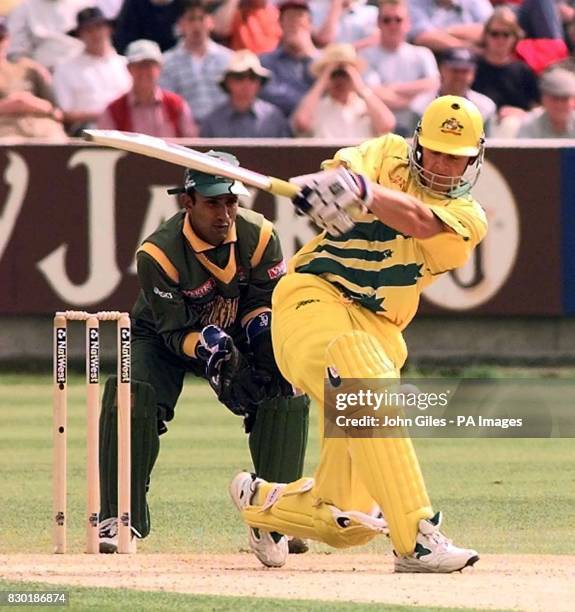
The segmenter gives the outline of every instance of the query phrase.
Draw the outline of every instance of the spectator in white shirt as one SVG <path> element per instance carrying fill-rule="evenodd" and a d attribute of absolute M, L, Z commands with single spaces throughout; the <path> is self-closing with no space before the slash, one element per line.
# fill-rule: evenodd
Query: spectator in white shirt
<path fill-rule="evenodd" d="M 311 0 L 310 5 L 314 30 L 314 38 L 317 45 L 321 47 L 334 42 L 354 44 L 372 35 L 377 29 L 377 7 L 366 4 L 365 0 Z"/>
<path fill-rule="evenodd" d="M 90 5 L 93 0 L 24 0 L 11 12 L 8 18 L 8 26 L 11 40 L 9 55 L 14 58 L 27 57 L 33 59 L 50 70 L 54 69 L 55 65 L 80 53 L 82 49 L 81 43 L 75 38 L 68 35 L 68 30 L 74 27 L 77 13 L 84 8 Z"/>
<path fill-rule="evenodd" d="M 54 87 L 57 101 L 63 111 L 69 134 L 78 135 L 84 128 L 93 126 L 108 104 L 131 88 L 131 78 L 126 65 L 126 59 L 115 51 L 111 43 L 112 26 L 98 7 L 90 7 L 79 12 L 77 18 L 77 26 L 70 34 L 79 38 L 84 44 L 84 51 L 79 55 L 57 66 L 54 75 Z"/>
<path fill-rule="evenodd" d="M 370 138 L 390 132 L 395 126 L 395 116 L 362 79 L 360 71 L 365 67 L 365 62 L 358 57 L 353 46 L 346 44 L 334 44 L 326 47 L 322 56 L 311 65 L 311 72 L 317 78 L 311 89 L 303 98 L 293 114 L 292 121 L 294 132 L 300 136 L 334 139 L 357 138 Z"/>
<path fill-rule="evenodd" d="M 360 55 L 367 60 L 371 72 L 367 77 L 368 83 L 374 87 L 375 91 L 395 115 L 397 123 L 395 131 L 403 136 L 411 135 L 414 118 L 414 114 L 409 108 L 412 101 L 419 94 L 436 89 L 439 84 L 439 73 L 437 63 L 431 51 L 427 48 L 410 44 L 405 40 L 411 24 L 407 6 L 403 0 L 382 0 L 379 10 L 378 23 L 380 34 L 379 44 L 366 47 L 360 51 Z"/>

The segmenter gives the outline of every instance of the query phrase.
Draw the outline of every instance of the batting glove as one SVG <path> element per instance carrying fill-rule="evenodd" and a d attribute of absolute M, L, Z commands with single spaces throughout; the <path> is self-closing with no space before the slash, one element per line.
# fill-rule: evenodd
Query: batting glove
<path fill-rule="evenodd" d="M 373 193 L 369 182 L 363 175 L 355 173 L 342 166 L 334 169 L 290 179 L 301 187 L 301 191 L 292 201 L 299 212 L 308 216 L 321 228 L 325 230 L 331 235 L 338 236 L 345 233 L 354 227 L 358 218 L 368 210 L 373 198 Z"/>

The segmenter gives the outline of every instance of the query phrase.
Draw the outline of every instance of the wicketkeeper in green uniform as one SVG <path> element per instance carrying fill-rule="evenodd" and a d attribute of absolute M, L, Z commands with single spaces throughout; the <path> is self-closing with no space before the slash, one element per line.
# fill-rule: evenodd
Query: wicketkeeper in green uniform
<path fill-rule="evenodd" d="M 294 396 L 294 389 L 280 374 L 274 358 L 271 339 L 271 294 L 285 268 L 280 242 L 273 225 L 260 214 L 238 207 L 238 196 L 249 194 L 241 182 L 187 169 L 183 187 L 168 191 L 178 194 L 183 208 L 143 242 L 137 253 L 137 269 L 141 290 L 132 311 L 132 525 L 137 538 L 146 537 L 150 531 L 150 516 L 146 499 L 151 473 L 159 452 L 160 435 L 167 431 L 187 372 L 206 378 L 222 403 L 234 413 L 243 416 L 255 472 L 261 477 L 273 482 L 290 482 L 301 477 L 307 436 L 309 399 L 306 395 Z M 115 552 L 117 547 L 116 378 L 110 378 L 105 387 L 100 424 L 101 503 L 100 546 L 101 552 Z M 250 529 L 250 545 L 263 564 L 270 566 L 282 566 L 289 551 L 286 537 Z M 234 155 L 212 151 L 211 155 L 238 165 Z"/>

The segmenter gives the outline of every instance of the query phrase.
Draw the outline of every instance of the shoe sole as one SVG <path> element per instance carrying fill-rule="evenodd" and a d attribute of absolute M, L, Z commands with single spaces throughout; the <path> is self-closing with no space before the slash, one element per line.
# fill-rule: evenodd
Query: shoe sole
<path fill-rule="evenodd" d="M 298 538 L 288 539 L 288 546 L 289 554 L 303 554 L 309 551 L 309 547 L 304 539 Z"/>
<path fill-rule="evenodd" d="M 103 554 L 113 554 L 117 552 L 117 547 L 116 545 L 103 542 L 100 542 L 99 547 L 99 552 Z"/>
<path fill-rule="evenodd" d="M 479 555 L 474 555 L 467 560 L 463 566 L 456 568 L 444 571 L 436 569 L 418 565 L 417 567 L 409 568 L 403 568 L 395 566 L 394 573 L 429 573 L 448 574 L 458 572 L 462 572 L 465 568 L 469 567 L 473 567 L 476 562 L 480 559 Z"/>

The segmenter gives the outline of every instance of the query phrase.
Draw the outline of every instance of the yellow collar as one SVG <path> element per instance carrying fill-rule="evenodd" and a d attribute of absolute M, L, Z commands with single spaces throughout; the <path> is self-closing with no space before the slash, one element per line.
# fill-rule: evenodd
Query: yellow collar
<path fill-rule="evenodd" d="M 226 244 L 238 241 L 237 240 L 236 223 L 233 224 L 223 242 L 219 245 L 213 245 L 201 239 L 193 230 L 188 214 L 186 213 L 183 226 L 183 233 L 195 253 L 199 253 L 217 248 L 222 244 Z"/>

